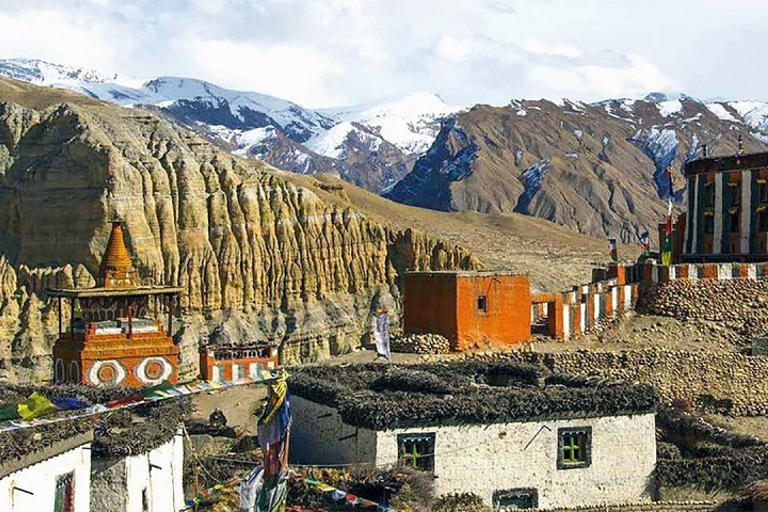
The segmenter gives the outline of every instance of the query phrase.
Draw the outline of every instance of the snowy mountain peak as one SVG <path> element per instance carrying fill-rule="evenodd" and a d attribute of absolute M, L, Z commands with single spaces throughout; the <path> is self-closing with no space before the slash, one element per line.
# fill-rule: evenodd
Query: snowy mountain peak
<path fill-rule="evenodd" d="M 51 85 L 71 83 L 111 83 L 131 87 L 139 87 L 144 80 L 132 78 L 117 74 L 105 74 L 93 69 L 77 68 L 36 59 L 13 58 L 11 59 L 0 59 L 0 75 L 40 85 Z"/>
<path fill-rule="evenodd" d="M 649 102 L 654 103 L 658 103 L 668 101 L 673 98 L 668 97 L 665 93 L 657 92 L 651 92 L 644 97 L 643 100 Z"/>
<path fill-rule="evenodd" d="M 377 132 L 381 137 L 408 153 L 424 153 L 432 143 L 440 129 L 440 119 L 465 109 L 465 107 L 448 105 L 439 95 L 431 92 L 417 92 L 402 97 L 354 106 L 334 109 L 324 109 L 320 111 L 340 122 L 355 122 L 366 126 Z"/>

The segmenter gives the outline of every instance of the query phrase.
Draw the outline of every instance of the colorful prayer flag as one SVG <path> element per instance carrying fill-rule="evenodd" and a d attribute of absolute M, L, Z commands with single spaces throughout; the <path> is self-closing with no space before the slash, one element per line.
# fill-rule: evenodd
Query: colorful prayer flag
<path fill-rule="evenodd" d="M 291 420 L 290 397 L 286 380 L 286 374 L 282 374 L 269 385 L 267 405 L 257 423 L 257 434 L 260 446 L 264 454 L 264 466 L 263 483 L 253 512 L 285 512 L 287 493 L 288 465 L 288 442 Z"/>
<path fill-rule="evenodd" d="M 609 241 L 610 253 L 611 261 L 614 262 L 618 262 L 617 243 L 616 239 L 612 237 Z"/>
<path fill-rule="evenodd" d="M 664 237 L 662 244 L 662 253 L 661 257 L 663 266 L 671 266 L 672 262 L 672 217 L 674 194 L 672 176 L 673 172 L 671 164 L 667 169 L 669 184 L 669 192 L 668 209 L 665 228 Z"/>
<path fill-rule="evenodd" d="M 240 504 L 240 512 L 253 512 L 258 498 L 261 493 L 263 485 L 263 466 L 259 465 L 254 468 L 240 484 L 239 488 Z"/>
<path fill-rule="evenodd" d="M 388 313 L 386 309 L 380 308 L 372 315 L 371 320 L 372 335 L 373 335 L 376 345 L 377 351 L 377 356 L 390 360 L 390 349 Z"/>
<path fill-rule="evenodd" d="M 648 231 L 645 231 L 640 235 L 639 240 L 640 244 L 643 248 L 644 252 L 646 256 L 649 254 L 650 250 L 650 235 Z"/>
<path fill-rule="evenodd" d="M 15 420 L 21 418 L 18 412 L 18 404 L 8 404 L 0 406 L 0 421 Z"/>
<path fill-rule="evenodd" d="M 662 265 L 667 266 L 671 266 L 672 262 L 672 211 L 673 207 L 672 198 L 670 197 L 668 208 L 667 218 L 662 246 Z"/>
<path fill-rule="evenodd" d="M 27 400 L 18 404 L 18 412 L 21 417 L 26 420 L 30 420 L 39 416 L 53 412 L 57 410 L 56 406 L 45 397 L 37 392 L 33 392 Z"/>

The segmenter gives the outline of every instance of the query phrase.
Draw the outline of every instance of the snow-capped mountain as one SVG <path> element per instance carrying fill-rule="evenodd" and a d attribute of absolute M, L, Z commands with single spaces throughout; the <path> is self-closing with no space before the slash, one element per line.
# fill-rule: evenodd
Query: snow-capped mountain
<path fill-rule="evenodd" d="M 229 90 L 198 79 L 173 77 L 160 77 L 144 80 L 59 65 L 31 59 L 0 59 L 0 75 L 43 85 L 70 89 L 95 98 L 132 107 L 141 106 L 156 109 L 180 123 L 223 145 L 240 156 L 259 158 L 290 171 L 303 173 L 332 172 L 376 192 L 392 185 L 409 170 L 416 157 L 431 145 L 440 128 L 440 119 L 460 109 L 446 105 L 436 94 L 420 93 L 397 99 L 357 106 L 323 110 L 308 109 L 292 102 L 260 93 Z"/>
<path fill-rule="evenodd" d="M 320 110 L 325 114 L 340 121 L 357 123 L 368 127 L 377 132 L 380 136 L 408 153 L 423 154 L 434 141 L 440 129 L 440 119 L 467 108 L 447 105 L 439 95 L 427 92 L 420 92 L 403 97 L 351 107 Z"/>
<path fill-rule="evenodd" d="M 99 83 L 112 84 L 124 87 L 140 87 L 144 80 L 129 77 L 115 73 L 107 74 L 92 69 L 78 68 L 32 59 L 22 59 L 0 59 L 0 74 L 19 80 L 43 86 L 60 86 L 65 89 L 69 83 L 73 88 L 82 83 L 88 83 L 95 84 Z"/>
<path fill-rule="evenodd" d="M 398 202 L 441 210 L 473 210 L 481 212 L 518 212 L 541 217 L 596 236 L 614 236 L 632 244 L 643 230 L 654 232 L 656 224 L 664 218 L 667 198 L 672 194 L 678 203 L 685 200 L 685 180 L 682 174 L 683 163 L 703 155 L 705 145 L 708 156 L 735 154 L 740 135 L 747 152 L 768 151 L 768 103 L 760 101 L 703 101 L 684 95 L 672 97 L 656 93 L 641 99 L 612 99 L 590 104 L 565 100 L 514 100 L 504 107 L 477 105 L 444 125 L 430 149 L 415 164 L 413 170 L 383 195 Z M 671 191 L 667 171 L 671 165 L 674 171 Z"/>

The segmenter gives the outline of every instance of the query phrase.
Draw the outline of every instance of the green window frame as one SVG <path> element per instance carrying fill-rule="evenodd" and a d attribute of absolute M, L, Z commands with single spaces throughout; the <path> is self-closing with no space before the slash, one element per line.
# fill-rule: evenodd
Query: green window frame
<path fill-rule="evenodd" d="M 558 469 L 569 469 L 589 467 L 591 464 L 591 455 L 592 431 L 591 427 L 574 427 L 570 428 L 562 428 L 558 429 L 558 452 L 557 465 Z"/>
<path fill-rule="evenodd" d="M 436 437 L 435 433 L 415 433 L 413 434 L 401 434 L 397 435 L 398 451 L 401 463 L 425 471 L 434 472 L 435 450 L 435 441 Z"/>

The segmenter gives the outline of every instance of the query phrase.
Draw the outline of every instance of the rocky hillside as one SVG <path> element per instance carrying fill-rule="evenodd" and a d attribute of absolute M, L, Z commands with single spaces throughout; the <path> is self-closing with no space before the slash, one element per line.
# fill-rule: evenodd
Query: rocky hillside
<path fill-rule="evenodd" d="M 682 163 L 702 154 L 701 146 L 707 144 L 709 154 L 734 154 L 739 134 L 743 135 L 746 151 L 766 151 L 768 105 L 756 102 L 703 103 L 690 98 L 671 100 L 655 94 L 643 100 L 612 100 L 592 105 L 563 101 L 560 105 L 547 101 L 514 101 L 504 108 L 479 105 L 445 123 L 434 144 L 416 163 L 412 171 L 384 196 L 402 203 L 445 211 L 516 212 L 544 218 L 594 236 L 613 236 L 633 244 L 638 234 L 647 229 L 652 233 L 665 214 L 669 190 L 665 169 L 671 164 L 675 171 L 674 195 L 679 203 L 685 196 Z"/>
<path fill-rule="evenodd" d="M 15 380 L 44 380 L 50 378 L 50 353 L 56 330 L 56 309 L 43 292 L 46 287 L 92 284 L 108 234 L 110 221 L 117 217 L 127 224 L 129 250 L 144 282 L 184 285 L 179 337 L 183 355 L 182 377 L 195 376 L 197 342 L 205 338 L 239 341 L 272 340 L 280 343 L 286 360 L 311 359 L 349 350 L 359 344 L 371 306 L 380 302 L 388 305 L 397 323 L 398 276 L 406 269 L 477 268 L 481 263 L 466 250 L 411 230 L 400 230 L 368 218 L 361 210 L 325 199 L 335 192 L 296 184 L 266 164 L 234 158 L 194 135 L 142 110 L 121 108 L 74 94 L 0 78 L 0 378 Z"/>

